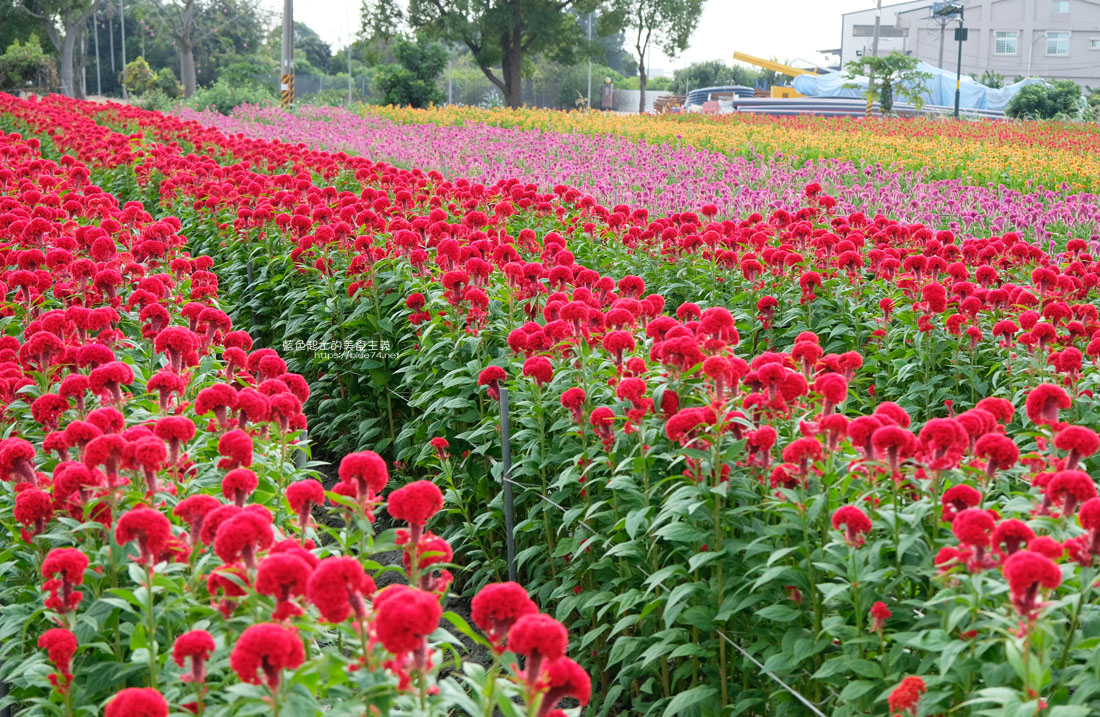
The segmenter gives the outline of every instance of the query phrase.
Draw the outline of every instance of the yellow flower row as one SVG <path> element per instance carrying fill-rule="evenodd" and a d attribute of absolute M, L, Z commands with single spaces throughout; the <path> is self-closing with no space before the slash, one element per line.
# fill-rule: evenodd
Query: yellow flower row
<path fill-rule="evenodd" d="M 1048 122 L 958 122 L 948 119 L 898 119 L 854 118 L 675 115 L 632 115 L 523 108 L 518 110 L 463 107 L 438 107 L 428 108 L 363 106 L 361 112 L 401 123 L 449 125 L 469 123 L 567 133 L 619 136 L 655 144 L 684 144 L 729 155 L 770 158 L 780 155 L 802 162 L 823 159 L 849 160 L 861 166 L 877 165 L 898 170 L 922 170 L 926 179 L 962 179 L 970 183 L 993 183 L 1020 189 L 1034 189 L 1040 185 L 1055 189 L 1064 182 L 1075 190 L 1093 191 L 1100 188 L 1100 130 L 1095 125 Z"/>

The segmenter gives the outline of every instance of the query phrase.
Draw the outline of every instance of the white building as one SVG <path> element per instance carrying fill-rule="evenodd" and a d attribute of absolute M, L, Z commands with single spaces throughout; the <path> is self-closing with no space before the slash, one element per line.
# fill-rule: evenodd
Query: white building
<path fill-rule="evenodd" d="M 842 14 L 842 30 L 840 56 L 840 68 L 845 68 L 849 62 L 856 61 L 860 57 L 871 54 L 873 42 L 875 18 L 877 10 L 873 5 L 868 9 Z M 906 2 L 883 6 L 879 31 L 878 54 L 883 55 L 896 51 L 904 53 L 910 49 L 908 45 L 908 34 L 905 29 L 898 27 L 898 15 L 903 12 L 930 6 L 932 0 L 911 0 Z"/>

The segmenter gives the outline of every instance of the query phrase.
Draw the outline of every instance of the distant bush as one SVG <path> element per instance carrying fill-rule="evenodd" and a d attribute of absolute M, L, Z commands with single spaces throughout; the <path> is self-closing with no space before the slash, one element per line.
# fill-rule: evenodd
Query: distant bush
<path fill-rule="evenodd" d="M 1049 84 L 1038 84 L 1025 86 L 1012 98 L 1005 110 L 1006 115 L 1013 118 L 1040 119 L 1048 119 L 1061 116 L 1075 118 L 1080 115 L 1084 104 L 1082 90 L 1076 83 L 1070 80 L 1059 80 Z"/>
<path fill-rule="evenodd" d="M 157 84 L 157 76 L 143 56 L 138 56 L 136 59 L 126 65 L 122 74 L 122 84 L 132 95 L 143 96 L 149 93 Z"/>
<path fill-rule="evenodd" d="M 265 87 L 257 84 L 248 83 L 237 85 L 222 77 L 208 87 L 198 89 L 193 96 L 186 101 L 187 105 L 198 110 L 211 109 L 222 114 L 228 114 L 237 106 L 243 104 L 266 104 L 274 99 L 272 92 Z"/>
<path fill-rule="evenodd" d="M 25 43 L 20 43 L 19 39 L 14 40 L 0 56 L 0 86 L 15 89 L 35 85 L 45 87 L 56 85 L 56 71 L 54 62 L 44 51 L 37 36 L 32 33 Z"/>

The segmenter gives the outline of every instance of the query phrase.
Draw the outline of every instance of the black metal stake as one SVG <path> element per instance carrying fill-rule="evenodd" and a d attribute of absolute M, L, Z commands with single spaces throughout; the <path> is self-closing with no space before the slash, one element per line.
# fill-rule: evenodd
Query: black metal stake
<path fill-rule="evenodd" d="M 510 440 L 509 403 L 507 389 L 502 387 L 499 392 L 500 398 L 502 449 L 502 475 L 506 534 L 505 537 L 509 580 L 517 581 L 517 572 L 515 562 L 514 522 L 514 507 L 513 492 L 511 480 L 511 459 Z"/>

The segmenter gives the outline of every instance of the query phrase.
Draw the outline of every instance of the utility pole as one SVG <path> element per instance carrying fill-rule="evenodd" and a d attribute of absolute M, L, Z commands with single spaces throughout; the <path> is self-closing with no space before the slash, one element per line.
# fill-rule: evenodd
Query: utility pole
<path fill-rule="evenodd" d="M 352 47 L 354 40 L 354 35 L 350 28 L 352 27 L 350 13 L 350 7 L 347 0 L 345 0 L 345 16 L 349 33 L 348 38 L 348 42 L 346 51 L 348 63 L 348 106 L 351 106 L 353 99 L 352 59 Z"/>
<path fill-rule="evenodd" d="M 882 0 L 876 0 L 876 5 L 877 5 L 873 31 L 872 46 L 872 57 L 878 57 L 878 47 L 880 31 Z"/>
<path fill-rule="evenodd" d="M 281 107 L 285 109 L 294 102 L 294 75 L 293 52 L 293 0 L 284 0 L 283 24 L 282 29 L 281 72 L 280 82 L 281 100 Z"/>
<path fill-rule="evenodd" d="M 100 59 L 99 37 L 98 20 L 98 9 L 92 19 L 92 25 L 93 29 L 96 58 L 96 68 L 97 96 L 102 96 L 101 80 Z"/>
<path fill-rule="evenodd" d="M 876 12 L 873 29 L 872 48 L 872 57 L 878 57 L 878 47 L 880 31 L 882 0 L 876 0 Z M 870 117 L 872 113 L 874 97 L 874 70 L 872 65 L 868 71 L 868 87 L 867 102 L 865 110 L 865 116 Z"/>
<path fill-rule="evenodd" d="M 586 109 L 591 110 L 592 81 L 592 66 L 591 55 L 589 53 L 587 73 L 587 104 Z M 590 46 L 591 45 L 592 33 L 592 13 L 590 12 L 588 17 L 587 30 L 587 38 Z M 591 46 L 588 51 L 591 53 Z"/>
<path fill-rule="evenodd" d="M 125 72 L 127 54 L 126 53 L 125 19 L 124 0 L 119 0 L 120 20 L 121 50 L 121 59 L 122 71 Z M 124 99 L 128 99 L 128 92 L 123 82 L 122 91 L 122 95 Z"/>
<path fill-rule="evenodd" d="M 958 46 L 957 73 L 954 106 L 954 114 L 955 120 L 959 118 L 961 90 L 961 76 L 962 46 L 964 41 L 966 41 L 968 32 L 964 25 L 964 7 L 959 4 L 959 27 L 955 29 L 955 34 Z"/>

